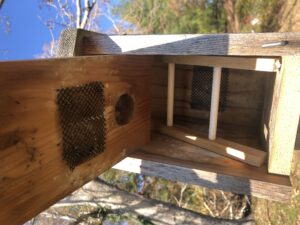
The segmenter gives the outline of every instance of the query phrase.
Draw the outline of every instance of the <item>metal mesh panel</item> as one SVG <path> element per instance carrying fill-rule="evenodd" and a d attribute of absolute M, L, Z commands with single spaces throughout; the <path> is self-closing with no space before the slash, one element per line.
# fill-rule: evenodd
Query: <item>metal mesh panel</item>
<path fill-rule="evenodd" d="M 105 147 L 105 142 L 106 130 L 104 114 L 104 102 L 103 85 L 100 81 L 73 87 L 68 87 L 57 90 L 57 100 L 61 132 L 62 137 L 63 159 L 72 171 L 77 166 L 104 151 Z"/>
<path fill-rule="evenodd" d="M 191 103 L 191 107 L 192 109 L 203 110 L 210 110 L 211 97 L 212 91 L 213 69 L 214 68 L 209 67 L 195 66 L 194 69 L 194 73 L 192 83 Z M 226 69 L 222 68 L 221 86 L 220 90 L 219 111 L 224 111 L 226 107 L 226 101 L 228 81 L 228 69 Z"/>

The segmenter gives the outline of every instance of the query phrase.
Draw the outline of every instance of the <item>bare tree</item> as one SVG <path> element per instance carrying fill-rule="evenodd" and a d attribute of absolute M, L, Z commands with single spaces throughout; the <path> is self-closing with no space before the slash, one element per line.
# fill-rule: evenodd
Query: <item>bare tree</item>
<path fill-rule="evenodd" d="M 0 15 L 0 25 L 3 30 L 5 33 L 9 33 L 11 30 L 11 25 L 9 17 L 5 15 Z"/>
<path fill-rule="evenodd" d="M 83 29 L 87 25 L 88 19 L 90 16 L 91 12 L 95 5 L 97 0 L 92 0 L 90 3 L 90 0 L 84 0 L 84 7 L 82 7 L 82 5 L 81 0 L 76 0 L 76 15 L 77 13 L 76 20 L 76 26 L 77 28 L 81 28 Z"/>
<path fill-rule="evenodd" d="M 36 56 L 39 58 L 46 58 L 55 57 L 57 50 L 57 45 L 58 41 L 56 40 L 54 35 L 54 31 L 58 29 L 59 30 L 70 28 L 77 28 L 95 31 L 99 32 L 100 28 L 99 26 L 100 22 L 99 18 L 104 17 L 111 22 L 115 33 L 119 33 L 120 31 L 117 24 L 114 19 L 111 12 L 111 5 L 109 0 L 40 0 L 40 10 L 45 10 L 47 9 L 53 12 L 54 11 L 55 16 L 51 16 L 50 18 L 46 18 L 39 16 L 40 19 L 48 29 L 50 33 L 51 38 L 51 42 L 44 44 L 42 53 Z"/>
<path fill-rule="evenodd" d="M 36 56 L 38 58 L 48 58 L 55 57 L 57 52 L 57 48 L 58 42 L 54 35 L 54 30 L 60 30 L 70 28 L 91 28 L 93 22 L 98 15 L 92 11 L 96 8 L 97 0 L 92 0 L 92 2 L 89 0 L 85 0 L 83 5 L 81 0 L 41 0 L 39 7 L 41 11 L 48 10 L 55 15 L 48 18 L 38 16 L 50 32 L 51 40 L 49 43 L 45 43 L 42 48 L 42 53 Z M 97 30 L 97 26 L 93 29 Z M 90 16 L 92 18 L 89 20 Z"/>
<path fill-rule="evenodd" d="M 5 15 L 0 15 L 0 30 L 4 30 L 2 31 L 7 34 L 8 33 L 11 31 L 11 23 L 9 17 Z M 0 49 L 0 56 L 5 56 L 9 51 L 9 50 L 5 48 L 6 49 Z M 0 0 L 0 11 L 3 8 L 4 0 Z"/>
<path fill-rule="evenodd" d="M 0 15 L 0 25 L 2 26 L 5 33 L 9 33 L 11 31 L 10 27 L 11 29 L 10 24 L 11 26 L 10 22 L 9 17 L 4 15 Z M 2 9 L 3 5 L 5 0 L 0 0 L 0 9 Z"/>
<path fill-rule="evenodd" d="M 101 14 L 98 10 L 97 3 L 101 1 L 95 0 L 41 0 L 40 5 L 40 9 L 43 10 L 47 8 L 54 11 L 55 16 L 47 19 L 46 20 L 47 25 L 51 24 L 54 29 L 57 25 L 61 28 L 79 28 L 86 29 L 91 28 L 92 23 L 94 22 L 96 17 L 100 16 Z M 95 10 L 98 13 L 91 13 Z M 40 17 L 42 20 L 45 19 Z"/>

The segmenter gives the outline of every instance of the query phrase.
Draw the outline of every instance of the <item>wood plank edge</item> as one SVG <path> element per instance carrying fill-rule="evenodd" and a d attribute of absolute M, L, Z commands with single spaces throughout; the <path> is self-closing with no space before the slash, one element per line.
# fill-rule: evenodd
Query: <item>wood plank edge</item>
<path fill-rule="evenodd" d="M 115 54 L 138 55 L 199 55 L 224 56 L 228 55 L 235 56 L 267 56 L 299 55 L 299 47 L 296 41 L 300 39 L 300 33 L 274 33 L 220 34 L 189 34 L 167 35 L 108 35 L 79 29 L 81 40 L 75 47 L 79 51 L 79 55 Z M 264 48 L 262 45 L 278 41 L 288 41 L 288 45 L 283 47 Z"/>
<path fill-rule="evenodd" d="M 229 57 L 223 56 L 225 57 L 219 56 L 163 56 L 162 61 L 166 63 L 172 63 L 184 65 L 194 65 L 201 66 L 218 67 L 234 69 L 250 70 L 266 72 L 276 72 L 278 68 L 279 64 L 279 58 L 272 58 L 250 57 Z"/>

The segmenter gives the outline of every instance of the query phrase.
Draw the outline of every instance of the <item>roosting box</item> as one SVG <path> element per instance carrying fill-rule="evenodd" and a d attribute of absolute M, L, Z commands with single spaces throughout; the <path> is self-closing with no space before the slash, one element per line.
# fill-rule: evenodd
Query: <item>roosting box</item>
<path fill-rule="evenodd" d="M 67 30 L 62 33 L 59 50 L 60 59 L 0 63 L 1 78 L 0 115 L 0 154 L 1 158 L 0 171 L 0 218 L 1 224 L 14 217 L 16 223 L 24 222 L 112 166 L 117 169 L 157 176 L 189 183 L 285 202 L 289 200 L 292 188 L 289 178 L 294 149 L 300 144 L 296 137 L 299 119 L 300 65 L 300 33 L 193 35 L 106 35 L 80 30 Z"/>

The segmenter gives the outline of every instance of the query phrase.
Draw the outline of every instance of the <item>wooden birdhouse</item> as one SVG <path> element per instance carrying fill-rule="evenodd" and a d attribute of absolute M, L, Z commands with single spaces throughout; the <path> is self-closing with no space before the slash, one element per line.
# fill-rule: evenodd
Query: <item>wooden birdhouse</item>
<path fill-rule="evenodd" d="M 247 194 L 276 201 L 288 202 L 292 189 L 289 177 L 295 148 L 299 148 L 300 141 L 297 137 L 300 107 L 300 33 L 269 33 L 198 35 L 108 35 L 79 30 L 65 30 L 61 37 L 58 58 L 52 59 L 9 62 L 0 62 L 0 181 L 0 223 L 5 224 L 13 217 L 16 224 L 24 222 L 111 167 L 137 173 L 141 173 L 242 194 Z"/>

